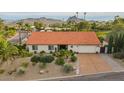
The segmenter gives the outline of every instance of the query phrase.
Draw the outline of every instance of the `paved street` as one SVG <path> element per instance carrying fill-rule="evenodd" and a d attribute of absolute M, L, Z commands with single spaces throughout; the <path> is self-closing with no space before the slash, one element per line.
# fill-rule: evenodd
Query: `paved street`
<path fill-rule="evenodd" d="M 124 81 L 124 72 L 111 72 L 109 73 L 97 74 L 93 75 L 81 76 L 73 77 L 69 78 L 57 79 L 53 79 L 49 81 Z"/>
<path fill-rule="evenodd" d="M 19 43 L 19 34 L 10 40 L 9 41 L 13 43 Z M 28 33 L 21 33 L 21 38 L 22 40 L 26 38 L 27 34 Z"/>

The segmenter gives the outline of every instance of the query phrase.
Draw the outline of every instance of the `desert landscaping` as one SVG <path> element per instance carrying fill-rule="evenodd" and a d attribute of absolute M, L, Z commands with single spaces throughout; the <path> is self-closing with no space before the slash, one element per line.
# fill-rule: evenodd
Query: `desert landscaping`
<path fill-rule="evenodd" d="M 0 71 L 0 80 L 39 80 L 56 77 L 61 77 L 65 76 L 76 75 L 77 62 L 73 62 L 77 60 L 74 59 L 74 61 L 71 61 L 71 59 L 67 58 L 66 59 L 60 58 L 59 59 L 55 58 L 56 60 L 57 61 L 53 60 L 52 62 L 44 64 L 42 62 L 40 63 L 41 62 L 36 62 L 35 64 L 34 60 L 38 61 L 36 59 L 32 59 L 33 61 L 32 63 L 30 59 L 34 57 L 25 57 L 23 58 L 18 58 L 16 59 L 12 62 L 10 61 L 2 63 L 2 65 L 0 67 L 1 68 Z M 72 67 L 69 67 L 73 69 L 64 71 L 64 66 L 65 67 L 65 69 L 69 69 L 66 67 L 65 66 L 69 66 L 68 65 Z M 36 57 L 39 55 L 37 54 L 34 56 Z M 46 55 L 47 54 L 42 54 L 42 56 Z M 49 55 L 51 55 L 50 53 Z"/>

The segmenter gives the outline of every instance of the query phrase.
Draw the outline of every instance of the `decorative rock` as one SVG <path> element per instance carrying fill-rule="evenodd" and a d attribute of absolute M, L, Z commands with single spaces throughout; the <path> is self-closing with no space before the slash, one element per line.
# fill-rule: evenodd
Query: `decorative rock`
<path fill-rule="evenodd" d="M 39 74 L 40 72 L 40 74 L 44 74 L 44 70 L 40 70 Z"/>
<path fill-rule="evenodd" d="M 78 68 L 75 66 L 72 68 L 75 70 Z"/>

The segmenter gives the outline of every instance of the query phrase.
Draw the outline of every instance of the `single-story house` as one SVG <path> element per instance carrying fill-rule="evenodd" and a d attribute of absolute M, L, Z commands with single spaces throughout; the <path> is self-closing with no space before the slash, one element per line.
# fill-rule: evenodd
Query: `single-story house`
<path fill-rule="evenodd" d="M 95 33 L 96 32 L 32 32 L 32 33 L 28 38 L 26 43 L 27 45 L 28 50 L 31 52 L 39 52 L 44 51 L 48 53 L 51 51 L 53 52 L 56 51 L 63 49 L 71 50 L 79 53 L 99 53 L 100 51 L 100 42 Z"/>

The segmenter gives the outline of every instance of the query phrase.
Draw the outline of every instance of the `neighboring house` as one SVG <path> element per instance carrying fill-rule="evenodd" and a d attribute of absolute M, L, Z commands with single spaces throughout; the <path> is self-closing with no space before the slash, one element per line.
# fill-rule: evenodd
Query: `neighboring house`
<path fill-rule="evenodd" d="M 32 33 L 29 37 L 26 44 L 27 44 L 27 47 L 30 52 L 39 52 L 44 51 L 48 53 L 51 51 L 57 51 L 63 49 L 71 50 L 79 53 L 99 53 L 100 51 L 100 42 L 95 33 L 96 32 L 32 32 Z"/>

